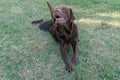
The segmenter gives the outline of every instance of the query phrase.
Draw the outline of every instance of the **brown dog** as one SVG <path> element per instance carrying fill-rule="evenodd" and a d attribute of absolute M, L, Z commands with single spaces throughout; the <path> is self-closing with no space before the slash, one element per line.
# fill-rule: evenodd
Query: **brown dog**
<path fill-rule="evenodd" d="M 66 49 L 69 44 L 71 44 L 73 49 L 73 52 L 72 63 L 75 64 L 77 63 L 77 56 L 78 40 L 78 31 L 77 27 L 74 23 L 73 20 L 74 22 L 75 18 L 71 8 L 65 7 L 61 7 L 54 9 L 53 9 L 51 5 L 47 2 L 47 3 L 49 7 L 52 18 L 51 20 L 44 22 L 42 21 L 44 20 L 34 21 L 31 23 L 37 23 L 41 22 L 40 27 L 39 25 L 40 29 L 47 31 L 50 31 L 51 34 L 56 41 L 60 43 L 60 48 L 62 56 L 66 66 L 66 70 L 69 72 L 73 71 L 72 65 L 71 64 L 68 58 L 67 52 Z"/>

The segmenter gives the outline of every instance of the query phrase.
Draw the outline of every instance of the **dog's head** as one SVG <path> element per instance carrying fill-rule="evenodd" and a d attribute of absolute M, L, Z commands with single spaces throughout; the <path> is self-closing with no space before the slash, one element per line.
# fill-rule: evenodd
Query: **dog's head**
<path fill-rule="evenodd" d="M 71 8 L 65 7 L 58 7 L 60 8 L 53 9 L 51 5 L 47 2 L 48 6 L 49 7 L 52 18 L 55 23 L 59 23 L 72 22 L 75 20 L 75 17 L 73 13 Z"/>

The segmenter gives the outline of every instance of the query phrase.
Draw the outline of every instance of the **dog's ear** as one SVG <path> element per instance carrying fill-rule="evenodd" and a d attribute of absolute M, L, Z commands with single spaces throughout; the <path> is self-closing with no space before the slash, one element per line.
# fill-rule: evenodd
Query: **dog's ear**
<path fill-rule="evenodd" d="M 71 8 L 70 9 L 70 22 L 73 22 L 75 19 L 75 17 Z"/>
<path fill-rule="evenodd" d="M 50 5 L 48 1 L 47 3 L 50 10 L 51 15 L 53 18 L 53 12 L 54 10 L 52 6 L 51 7 L 51 3 Z"/>

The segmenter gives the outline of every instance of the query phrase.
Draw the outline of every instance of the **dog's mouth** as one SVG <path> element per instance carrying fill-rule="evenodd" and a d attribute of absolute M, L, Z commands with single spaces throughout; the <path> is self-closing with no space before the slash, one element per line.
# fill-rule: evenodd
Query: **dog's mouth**
<path fill-rule="evenodd" d="M 63 17 L 61 17 L 57 15 L 55 17 L 55 22 L 58 23 L 62 23 L 66 22 L 65 18 Z"/>
<path fill-rule="evenodd" d="M 56 18 L 55 22 L 58 23 L 64 23 L 66 21 L 65 18 Z"/>

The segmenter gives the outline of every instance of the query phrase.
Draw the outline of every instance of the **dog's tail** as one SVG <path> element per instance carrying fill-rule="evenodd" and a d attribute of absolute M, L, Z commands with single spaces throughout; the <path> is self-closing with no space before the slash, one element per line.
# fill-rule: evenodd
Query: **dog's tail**
<path fill-rule="evenodd" d="M 41 20 L 32 21 L 31 24 L 37 24 L 43 22 L 43 19 L 39 19 Z"/>

